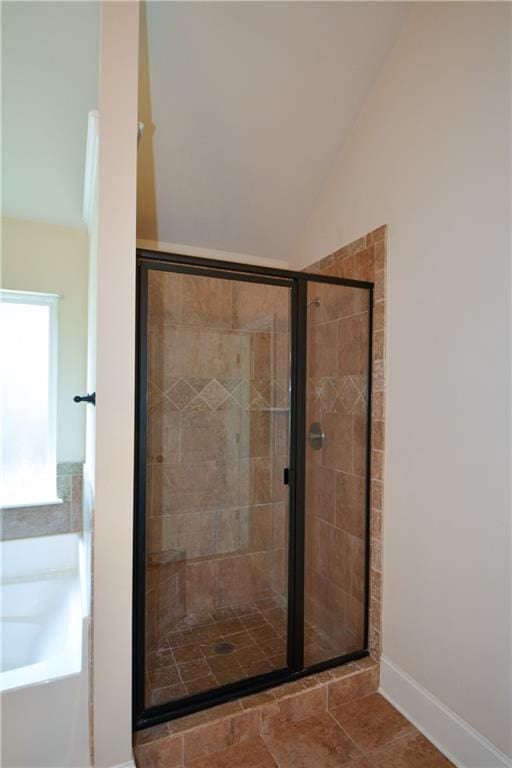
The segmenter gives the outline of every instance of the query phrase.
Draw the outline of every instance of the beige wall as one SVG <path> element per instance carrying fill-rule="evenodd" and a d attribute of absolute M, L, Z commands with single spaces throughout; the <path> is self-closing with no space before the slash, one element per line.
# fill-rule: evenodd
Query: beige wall
<path fill-rule="evenodd" d="M 304 266 L 378 225 L 388 223 L 388 376 L 384 546 L 384 656 L 504 752 L 511 754 L 510 665 L 510 507 L 509 500 L 510 340 L 509 220 L 510 212 L 510 4 L 420 3 L 413 10 L 341 153 L 335 168 L 299 243 L 297 266 Z"/>
<path fill-rule="evenodd" d="M 59 330 L 57 432 L 57 462 L 83 462 L 85 450 L 85 414 L 86 406 L 73 403 L 73 395 L 84 393 L 86 384 L 88 259 L 88 234 L 83 230 L 3 217 L 2 222 L 2 287 L 17 290 L 62 293 L 58 306 L 58 324 Z"/>

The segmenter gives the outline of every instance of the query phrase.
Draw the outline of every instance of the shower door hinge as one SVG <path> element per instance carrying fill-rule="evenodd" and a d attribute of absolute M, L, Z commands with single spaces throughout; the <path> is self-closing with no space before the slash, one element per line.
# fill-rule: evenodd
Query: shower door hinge
<path fill-rule="evenodd" d="M 290 479 L 290 469 L 286 466 L 283 471 L 283 484 L 285 485 L 289 485 Z"/>

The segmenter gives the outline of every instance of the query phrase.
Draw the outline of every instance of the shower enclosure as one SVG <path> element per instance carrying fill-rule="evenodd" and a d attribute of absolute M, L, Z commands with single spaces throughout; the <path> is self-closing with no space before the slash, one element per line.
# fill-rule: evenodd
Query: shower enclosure
<path fill-rule="evenodd" d="M 140 250 L 138 254 L 137 445 L 134 562 L 134 727 L 140 728 L 325 668 L 367 655 L 368 613 L 372 283 Z"/>

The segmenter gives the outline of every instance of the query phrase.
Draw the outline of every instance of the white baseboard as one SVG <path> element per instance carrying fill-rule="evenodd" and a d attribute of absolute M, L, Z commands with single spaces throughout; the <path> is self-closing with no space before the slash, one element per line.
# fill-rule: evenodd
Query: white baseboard
<path fill-rule="evenodd" d="M 131 760 L 122 764 L 118 764 L 110 768 L 136 768 L 135 762 Z"/>
<path fill-rule="evenodd" d="M 380 693 L 405 716 L 450 760 L 459 768 L 512 768 L 512 760 L 499 750 L 482 735 L 415 681 L 383 656 L 381 662 Z"/>

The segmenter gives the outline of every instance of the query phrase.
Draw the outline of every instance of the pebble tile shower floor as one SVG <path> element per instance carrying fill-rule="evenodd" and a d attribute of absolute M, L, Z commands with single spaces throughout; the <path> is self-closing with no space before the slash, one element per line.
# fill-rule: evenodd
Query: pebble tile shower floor
<path fill-rule="evenodd" d="M 176 624 L 176 629 L 165 637 L 158 651 L 148 654 L 148 669 L 146 687 L 148 705 L 152 706 L 284 667 L 286 662 L 287 611 L 284 603 L 273 596 L 259 601 L 190 615 Z M 319 628 L 305 625 L 305 648 L 335 655 L 335 651 L 327 637 Z"/>

